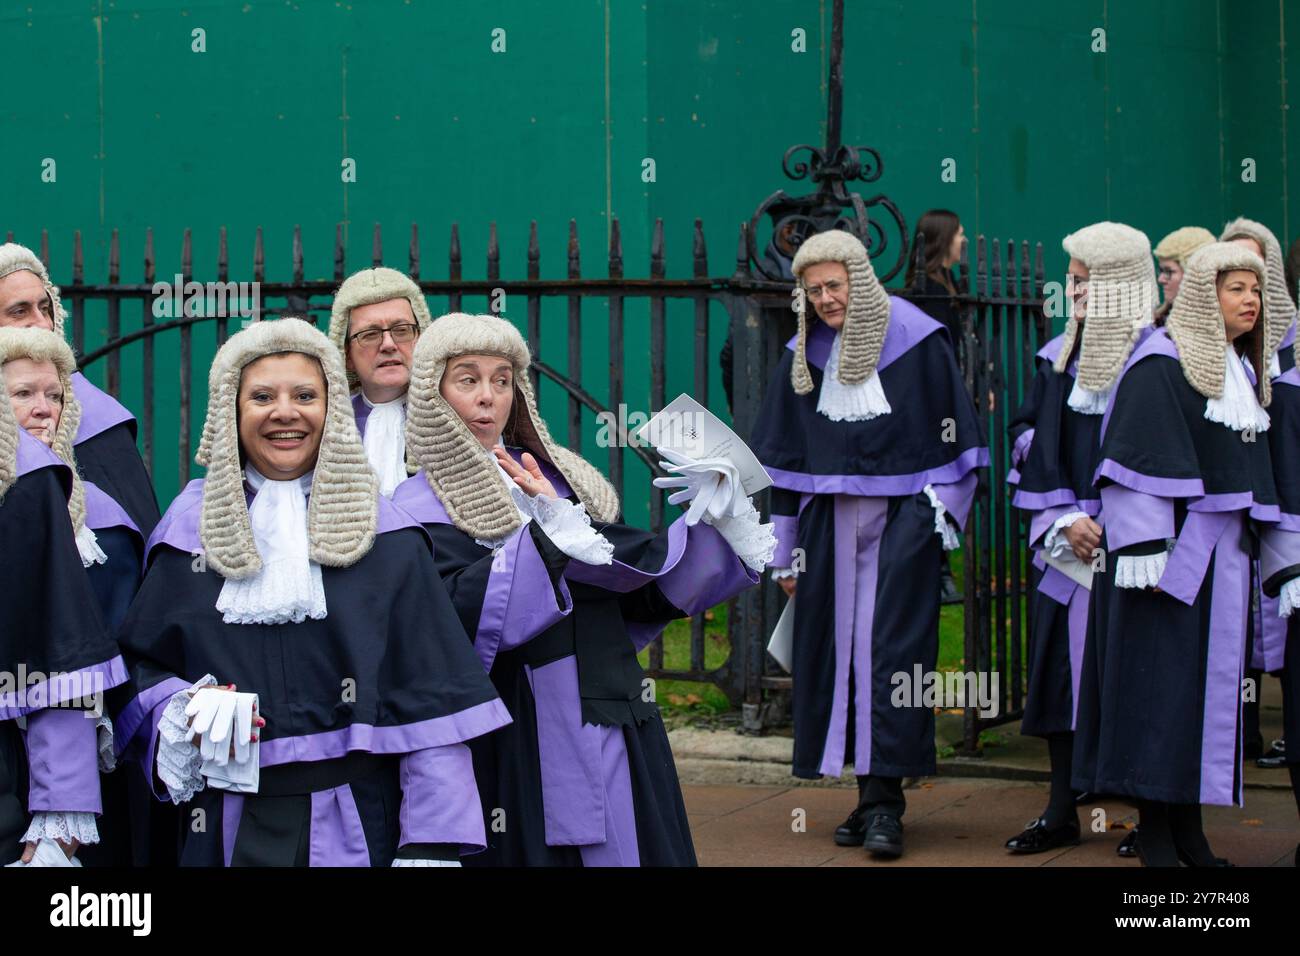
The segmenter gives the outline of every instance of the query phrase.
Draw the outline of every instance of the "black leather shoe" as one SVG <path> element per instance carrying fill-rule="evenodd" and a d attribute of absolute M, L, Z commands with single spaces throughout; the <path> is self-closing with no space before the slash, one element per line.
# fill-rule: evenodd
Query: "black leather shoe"
<path fill-rule="evenodd" d="M 834 843 L 839 846 L 862 846 L 866 833 L 866 823 L 859 809 L 855 809 L 841 825 L 834 831 Z"/>
<path fill-rule="evenodd" d="M 1125 858 L 1137 858 L 1139 854 L 1137 846 L 1138 834 L 1138 830 L 1135 826 L 1125 837 L 1117 847 L 1116 851 L 1118 856 Z"/>
<path fill-rule="evenodd" d="M 1286 764 L 1285 741 L 1280 739 L 1273 741 L 1270 749 L 1256 759 L 1257 766 L 1266 769 L 1282 769 Z"/>
<path fill-rule="evenodd" d="M 887 814 L 874 814 L 865 835 L 862 846 L 874 855 L 887 858 L 897 858 L 903 854 L 902 825 L 900 820 Z"/>
<path fill-rule="evenodd" d="M 1053 827 L 1047 827 L 1041 817 L 1029 823 L 1023 832 L 1007 841 L 1005 847 L 1013 853 L 1028 854 L 1037 853 L 1065 846 L 1074 846 L 1080 843 L 1080 825 L 1077 819 L 1068 820 Z"/>
<path fill-rule="evenodd" d="M 1243 744 L 1243 760 L 1255 760 L 1262 756 L 1264 750 L 1262 737 L 1256 737 L 1255 739 L 1248 741 Z"/>

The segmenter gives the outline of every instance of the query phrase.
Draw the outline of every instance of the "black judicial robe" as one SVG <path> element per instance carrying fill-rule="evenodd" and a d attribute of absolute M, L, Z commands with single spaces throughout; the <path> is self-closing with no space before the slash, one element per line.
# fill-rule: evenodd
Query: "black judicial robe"
<path fill-rule="evenodd" d="M 4 608 L 4 625 L 0 630 L 0 670 L 8 675 L 0 683 L 0 865 L 18 860 L 24 848 L 17 841 L 30 824 L 30 811 L 101 811 L 95 723 L 83 714 L 86 706 L 127 679 L 125 666 L 101 619 L 92 589 L 82 568 L 67 507 L 71 486 L 71 470 L 46 447 L 21 429 L 17 431 L 17 479 L 0 500 L 0 600 Z M 26 731 L 17 726 L 19 717 L 26 721 Z"/>
<path fill-rule="evenodd" d="M 436 563 L 483 664 L 514 719 L 509 726 L 471 743 L 486 821 L 488 852 L 465 861 L 471 865 L 694 866 L 696 859 L 668 739 L 649 682 L 634 655 L 673 619 L 700 613 L 758 581 L 714 529 L 702 523 L 688 530 L 682 518 L 658 536 L 625 525 L 592 523 L 616 548 L 611 566 L 593 566 L 570 560 L 530 521 L 494 552 L 454 526 L 422 471 L 398 487 L 393 502 L 421 521 L 434 539 Z M 572 495 L 562 477 L 543 461 L 543 470 L 561 496 Z"/>
<path fill-rule="evenodd" d="M 349 568 L 321 568 L 328 612 L 324 619 L 277 625 L 225 624 L 215 606 L 225 579 L 202 564 L 198 529 L 204 481 L 195 479 L 169 509 L 148 544 L 144 582 L 119 634 L 138 694 L 119 717 L 118 743 L 140 757 L 152 787 L 159 722 L 170 698 L 206 674 L 258 695 L 267 724 L 260 734 L 260 786 L 257 794 L 239 794 L 206 787 L 183 812 L 187 821 L 197 809 L 205 812 L 206 828 L 185 827 L 181 865 L 390 865 L 400 846 L 433 847 L 425 856 L 452 859 L 458 847 L 469 853 L 482 847 L 482 823 L 469 755 L 459 744 L 508 723 L 509 717 L 478 662 L 434 568 L 428 538 L 419 525 L 380 496 L 378 532 L 372 550 Z"/>
<path fill-rule="evenodd" d="M 1263 559 L 1264 593 L 1275 599 L 1284 583 L 1300 574 L 1300 555 L 1292 542 L 1300 536 L 1300 371 L 1292 362 L 1282 376 L 1273 380 L 1272 400 L 1268 410 L 1271 421 L 1268 437 L 1281 512 L 1279 530 L 1285 534 L 1267 542 Z M 1300 765 L 1300 611 L 1292 613 L 1285 623 L 1286 633 L 1282 668 L 1279 674 L 1282 687 L 1284 738 L 1288 741 L 1287 764 Z M 1277 614 L 1275 601 L 1266 602 L 1267 609 Z M 1284 349 L 1285 354 L 1293 355 L 1292 349 Z"/>
<path fill-rule="evenodd" d="M 904 300 L 891 297 L 891 314 L 877 369 L 891 412 L 863 422 L 833 421 L 816 410 L 834 333 L 819 320 L 813 325 L 806 348 L 814 390 L 797 396 L 790 384 L 794 339 L 772 374 L 750 446 L 773 479 L 772 510 L 778 541 L 775 568 L 802 562 L 796 598 L 792 664 L 795 737 L 793 773 L 799 777 L 839 776 L 845 763 L 854 763 L 857 775 L 917 776 L 935 773 L 934 709 L 923 705 L 923 686 L 936 671 L 938 641 L 941 538 L 936 533 L 936 512 L 923 488 L 930 484 L 959 528 L 963 527 L 976 489 L 978 470 L 989 462 L 981 427 L 941 325 Z"/>
<path fill-rule="evenodd" d="M 1092 480 L 1100 458 L 1101 414 L 1084 414 L 1070 407 L 1067 401 L 1075 383 L 1076 359 L 1061 373 L 1053 368 L 1064 342 L 1063 334 L 1049 341 L 1037 354 L 1037 370 L 1021 406 L 1007 428 L 1013 442 L 1013 467 L 1006 480 L 1014 488 L 1013 505 L 1030 513 L 1030 543 L 1034 548 L 1035 588 L 1031 604 L 1026 695 L 1021 730 L 1025 735 L 1044 736 L 1073 730 L 1086 631 L 1090 590 L 1043 560 L 1042 541 L 1057 519 L 1081 511 L 1101 524 L 1101 500 Z"/>
<path fill-rule="evenodd" d="M 1251 440 L 1218 422 L 1205 419 L 1206 401 L 1185 379 L 1174 342 L 1160 328 L 1135 349 L 1115 387 L 1102 427 L 1101 461 L 1096 474 L 1106 520 L 1103 530 L 1104 569 L 1094 575 L 1078 707 L 1072 779 L 1073 788 L 1168 803 L 1233 804 L 1241 801 L 1240 709 L 1246 626 L 1252 583 L 1251 562 L 1257 536 L 1270 537 L 1280 516 L 1267 435 Z M 1159 590 L 1115 587 L 1118 558 L 1163 553 L 1170 538 L 1177 539 L 1159 582 Z"/>

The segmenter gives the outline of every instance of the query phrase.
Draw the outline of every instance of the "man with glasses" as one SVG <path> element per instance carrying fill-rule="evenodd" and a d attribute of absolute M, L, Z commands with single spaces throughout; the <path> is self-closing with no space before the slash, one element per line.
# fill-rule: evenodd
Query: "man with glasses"
<path fill-rule="evenodd" d="M 414 345 L 420 333 L 432 320 L 419 285 L 397 270 L 382 267 L 362 270 L 348 277 L 335 294 L 328 335 L 344 356 L 357 423 L 369 463 L 379 477 L 381 493 L 387 496 L 416 469 L 408 469 L 405 438 L 406 403 Z"/>
<path fill-rule="evenodd" d="M 1177 295 L 1183 276 L 1186 261 L 1195 251 L 1215 241 L 1214 235 L 1207 229 L 1195 226 L 1185 226 L 1175 230 L 1164 237 L 1155 247 L 1153 252 L 1159 263 L 1158 283 L 1163 290 L 1163 302 L 1154 314 L 1154 325 L 1162 326 Z"/>

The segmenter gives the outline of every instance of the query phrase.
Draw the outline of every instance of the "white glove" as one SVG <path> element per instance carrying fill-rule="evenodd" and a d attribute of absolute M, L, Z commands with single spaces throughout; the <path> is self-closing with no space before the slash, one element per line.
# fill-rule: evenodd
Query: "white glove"
<path fill-rule="evenodd" d="M 81 863 L 75 856 L 69 857 L 55 840 L 43 839 L 38 842 L 31 862 L 24 864 L 19 860 L 6 866 L 10 867 L 81 867 Z"/>
<path fill-rule="evenodd" d="M 206 687 L 196 691 L 186 709 L 186 715 L 194 718 L 190 728 L 197 737 L 202 758 L 224 768 L 229 762 L 233 734 L 236 763 L 246 763 L 249 758 L 253 707 L 256 700 L 256 694 L 240 693 Z"/>
<path fill-rule="evenodd" d="M 667 477 L 654 479 L 653 484 L 661 488 L 682 488 L 668 497 L 669 504 L 680 504 L 689 500 L 691 504 L 686 516 L 686 525 L 695 525 L 706 512 L 714 519 L 734 517 L 742 510 L 746 499 L 737 468 L 727 459 L 709 459 L 698 461 L 664 448 L 657 448 L 659 454 L 669 460 L 660 462 L 661 468 L 677 474 Z"/>

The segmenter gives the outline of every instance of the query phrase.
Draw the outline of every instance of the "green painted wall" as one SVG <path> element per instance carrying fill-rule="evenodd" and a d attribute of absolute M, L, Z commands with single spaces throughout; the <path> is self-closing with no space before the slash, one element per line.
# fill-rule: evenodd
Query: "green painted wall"
<path fill-rule="evenodd" d="M 404 267 L 409 224 L 421 224 L 424 277 L 445 275 L 448 226 L 460 222 L 466 278 L 484 277 L 488 222 L 499 224 L 504 276 L 523 277 L 528 220 L 538 220 L 544 276 L 563 276 L 568 220 L 578 220 L 587 275 L 603 275 L 609 217 L 622 221 L 626 274 L 647 275 L 651 224 L 665 219 L 669 275 L 689 275 L 692 221 L 703 218 L 714 275 L 732 272 L 738 224 L 774 189 L 806 190 L 780 173 L 786 147 L 823 138 L 830 3 L 810 0 L 487 0 L 470 5 L 415 0 L 165 3 L 32 0 L 0 8 L 0 56 L 17 91 L 0 105 L 0 227 L 33 247 L 49 228 L 55 281 L 69 282 L 73 229 L 83 230 L 89 281 L 104 279 L 110 229 L 121 230 L 124 280 L 139 281 L 144 229 L 154 227 L 160 277 L 177 270 L 183 228 L 193 227 L 197 278 L 214 278 L 218 227 L 229 228 L 233 279 L 250 279 L 254 227 L 265 228 L 268 279 L 289 279 L 291 228 L 302 225 L 308 277 L 330 277 L 335 223 L 348 223 L 349 268 L 369 263 L 372 223 L 384 226 L 388 264 Z M 1179 225 L 1198 223 L 1214 229 L 1239 212 L 1261 219 L 1290 241 L 1289 179 L 1300 144 L 1288 145 L 1287 45 L 1300 27 L 1281 0 L 1091 0 L 1033 5 L 1009 0 L 851 0 L 846 4 L 844 140 L 880 148 L 885 176 L 864 191 L 890 194 L 911 223 L 924 208 L 943 205 L 960 212 L 970 234 L 1044 241 L 1051 274 L 1064 270 L 1058 237 L 1089 221 L 1115 217 L 1159 236 Z M 175 340 L 159 344 L 156 481 L 164 498 L 177 487 Z M 633 410 L 648 406 L 648 306 L 628 304 L 626 401 Z M 607 312 L 595 301 L 584 312 L 584 381 L 596 396 L 608 394 Z M 669 308 L 669 397 L 690 385 L 690 306 Z M 542 357 L 563 369 L 566 329 L 561 302 L 543 314 Z M 123 399 L 139 407 L 138 348 L 125 352 Z M 211 334 L 195 334 L 194 367 L 200 382 L 212 351 Z M 87 347 L 103 341 L 103 309 L 88 313 Z M 727 324 L 720 308 L 711 317 L 712 349 L 719 349 Z M 343 156 L 357 159 L 357 183 L 339 181 Z M 558 390 L 545 388 L 542 405 L 559 424 Z M 41 182 L 43 158 L 57 160 L 57 182 Z M 491 30 L 506 30 L 506 53 L 491 52 Z M 207 53 L 190 51 L 194 28 L 206 30 Z M 939 179 L 946 157 L 958 164 L 955 184 Z M 806 30 L 807 53 L 791 52 L 794 29 Z M 1241 161 L 1256 161 L 1256 182 L 1241 182 Z M 655 159 L 656 182 L 642 182 L 642 160 Z M 138 327 L 138 307 L 126 306 L 123 329 Z M 1092 52 L 1096 28 L 1105 30 L 1106 52 Z M 715 376 L 709 399 L 721 411 L 723 394 Z M 637 488 L 643 472 L 630 464 L 627 487 Z M 629 500 L 628 516 L 642 518 L 644 501 Z M 506 311 L 523 323 L 522 302 Z"/>

